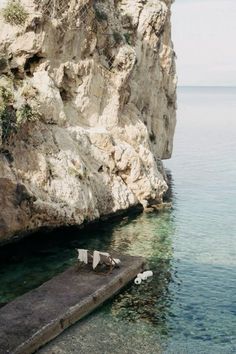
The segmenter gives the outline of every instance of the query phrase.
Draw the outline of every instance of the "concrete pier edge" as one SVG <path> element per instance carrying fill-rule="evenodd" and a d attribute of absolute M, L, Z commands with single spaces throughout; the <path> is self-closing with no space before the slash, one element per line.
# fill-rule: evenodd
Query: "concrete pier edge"
<path fill-rule="evenodd" d="M 112 273 L 105 276 L 83 270 L 76 272 L 76 268 L 72 267 L 43 284 L 39 287 L 23 295 L 0 309 L 0 354 L 31 354 L 44 345 L 56 337 L 67 328 L 91 312 L 122 289 L 126 285 L 135 278 L 136 275 L 145 268 L 145 260 L 141 257 L 123 256 L 119 256 L 123 265 L 118 269 L 114 269 Z"/>

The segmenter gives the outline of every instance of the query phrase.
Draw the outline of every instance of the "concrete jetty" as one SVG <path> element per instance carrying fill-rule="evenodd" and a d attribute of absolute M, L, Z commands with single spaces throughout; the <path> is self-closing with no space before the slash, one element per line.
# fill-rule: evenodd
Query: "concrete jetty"
<path fill-rule="evenodd" d="M 67 328 L 85 316 L 115 294 L 135 277 L 138 273 L 144 269 L 145 263 L 143 257 L 122 256 L 118 256 L 122 263 L 120 268 L 113 270 L 111 274 L 107 275 L 101 275 L 87 269 L 76 271 L 76 267 L 71 268 L 53 278 L 39 287 L 23 295 L 0 309 L 0 354 L 31 354 L 64 331 Z"/>

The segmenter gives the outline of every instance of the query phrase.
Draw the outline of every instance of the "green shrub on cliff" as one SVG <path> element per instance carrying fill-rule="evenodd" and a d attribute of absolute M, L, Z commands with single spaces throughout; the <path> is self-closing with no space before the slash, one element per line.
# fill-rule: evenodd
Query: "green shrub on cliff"
<path fill-rule="evenodd" d="M 17 126 L 19 126 L 31 121 L 35 121 L 38 117 L 38 113 L 27 103 L 25 103 L 18 109 L 16 114 L 17 118 Z"/>
<path fill-rule="evenodd" d="M 0 85 L 0 123 L 1 139 L 3 143 L 8 143 L 11 135 L 15 133 L 25 124 L 29 122 L 36 121 L 39 117 L 38 109 L 34 107 L 35 105 L 32 106 L 27 102 L 23 104 L 17 109 L 14 104 L 15 103 L 14 96 L 10 89 Z"/>
<path fill-rule="evenodd" d="M 132 38 L 131 34 L 127 32 L 128 33 L 124 33 L 124 36 L 126 41 L 130 46 L 132 43 Z"/>
<path fill-rule="evenodd" d="M 16 113 L 14 108 L 13 107 L 14 98 L 12 93 L 9 88 L 3 87 L 5 86 L 0 86 L 0 119 L 1 135 L 2 142 L 6 142 L 11 133 L 11 132 L 15 131 L 16 125 Z"/>
<path fill-rule="evenodd" d="M 108 15 L 103 11 L 98 8 L 99 7 L 94 6 L 95 16 L 98 22 L 100 22 L 107 21 L 108 19 Z"/>
<path fill-rule="evenodd" d="M 16 112 L 13 106 L 6 106 L 0 108 L 0 118 L 1 136 L 2 142 L 5 143 L 9 140 L 8 139 L 13 132 L 16 132 L 17 128 L 16 121 Z"/>
<path fill-rule="evenodd" d="M 28 16 L 28 13 L 20 3 L 18 0 L 9 0 L 6 6 L 3 10 L 3 14 L 4 20 L 8 23 L 12 25 L 23 25 L 25 22 Z"/>
<path fill-rule="evenodd" d="M 0 86 L 0 108 L 3 105 L 8 104 L 13 102 L 14 98 L 12 93 L 9 88 L 3 87 L 5 86 Z"/>

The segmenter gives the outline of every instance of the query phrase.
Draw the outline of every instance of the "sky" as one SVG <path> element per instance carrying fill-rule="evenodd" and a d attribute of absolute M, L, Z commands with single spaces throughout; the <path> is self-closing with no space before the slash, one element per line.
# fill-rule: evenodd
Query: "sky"
<path fill-rule="evenodd" d="M 180 86 L 184 85 L 197 86 L 236 86 L 236 0 L 175 0 L 172 9 L 172 36 L 177 56 L 177 62 L 178 82 Z M 7 1 L 5 0 L 0 0 L 0 7 Z"/>
<path fill-rule="evenodd" d="M 177 57 L 178 82 L 180 86 L 184 85 L 199 86 L 236 86 L 236 0 L 176 0 L 172 7 L 172 35 Z"/>

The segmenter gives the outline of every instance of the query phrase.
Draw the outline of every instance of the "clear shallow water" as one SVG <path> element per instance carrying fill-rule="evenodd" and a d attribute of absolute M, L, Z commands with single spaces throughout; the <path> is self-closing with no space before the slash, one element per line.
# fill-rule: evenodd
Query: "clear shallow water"
<path fill-rule="evenodd" d="M 173 210 L 157 214 L 144 214 L 127 217 L 118 222 L 107 222 L 94 229 L 71 233 L 63 232 L 49 241 L 34 245 L 26 243 L 16 250 L 8 263 L 4 262 L 0 269 L 0 301 L 5 302 L 50 278 L 54 274 L 62 270 L 74 261 L 76 246 L 109 250 L 113 249 L 135 255 L 139 254 L 147 257 L 155 274 L 153 280 L 138 287 L 134 286 L 129 287 L 107 304 L 79 324 L 70 329 L 45 349 L 45 353 L 56 348 L 58 353 L 72 353 L 80 348 L 81 353 L 180 353 L 236 353 L 236 347 L 236 216 L 236 138 L 236 88 L 180 88 L 178 95 L 179 106 L 174 155 L 172 160 L 164 162 L 173 177 Z"/>

